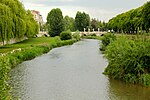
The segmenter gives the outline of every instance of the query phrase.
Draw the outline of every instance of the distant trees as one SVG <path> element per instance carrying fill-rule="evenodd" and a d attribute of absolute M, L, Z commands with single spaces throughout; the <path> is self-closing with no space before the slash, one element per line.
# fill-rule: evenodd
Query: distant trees
<path fill-rule="evenodd" d="M 75 27 L 75 22 L 74 18 L 67 16 L 65 16 L 64 19 L 64 30 L 68 30 L 75 31 L 76 30 Z"/>
<path fill-rule="evenodd" d="M 33 19 L 33 17 L 30 12 L 25 10 L 22 4 L 23 3 L 21 3 L 17 0 L 0 0 L 0 42 L 1 40 L 4 44 L 4 41 L 8 41 L 13 38 L 19 39 L 25 36 L 29 37 L 33 36 L 33 35 L 38 33 L 38 26 L 37 22 Z"/>
<path fill-rule="evenodd" d="M 86 28 L 90 27 L 90 17 L 88 13 L 87 15 L 84 11 L 83 13 L 78 11 L 75 18 L 75 22 L 77 30 L 81 31 L 85 30 L 83 29 Z"/>
<path fill-rule="evenodd" d="M 107 23 L 103 22 L 100 21 L 100 20 L 93 18 L 92 17 L 91 24 L 90 25 L 92 26 L 90 27 L 96 31 L 98 31 L 98 27 L 100 31 L 106 31 L 107 29 Z"/>
<path fill-rule="evenodd" d="M 142 16 L 143 21 L 145 30 L 148 32 L 150 31 L 149 28 L 150 30 L 150 1 L 148 2 L 143 6 L 142 13 L 143 13 Z"/>
<path fill-rule="evenodd" d="M 140 31 L 142 32 L 144 30 L 147 32 L 149 32 L 150 26 L 150 2 L 147 2 L 147 3 L 140 7 L 136 9 L 133 9 L 127 12 L 120 14 L 113 18 L 109 20 L 108 25 L 109 29 L 112 30 L 112 28 L 115 32 L 124 33 L 136 33 Z"/>
<path fill-rule="evenodd" d="M 59 8 L 55 8 L 57 9 L 52 9 L 48 14 L 47 19 L 47 23 L 48 31 L 49 35 L 53 37 L 56 36 L 60 36 L 60 34 L 64 29 L 63 17 L 62 12 Z"/>

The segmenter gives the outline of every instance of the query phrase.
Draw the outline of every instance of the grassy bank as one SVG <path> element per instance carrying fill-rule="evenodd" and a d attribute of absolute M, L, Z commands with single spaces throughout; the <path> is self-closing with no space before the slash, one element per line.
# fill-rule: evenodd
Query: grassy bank
<path fill-rule="evenodd" d="M 0 56 L 0 100 L 11 100 L 11 95 L 9 93 L 10 89 L 11 89 L 7 83 L 8 77 L 9 79 L 8 74 L 11 68 L 15 67 L 18 64 L 22 63 L 24 61 L 32 59 L 44 53 L 50 52 L 49 51 L 53 48 L 58 47 L 66 45 L 70 45 L 77 41 L 74 39 L 61 41 L 59 37 L 49 38 L 44 37 L 39 38 L 33 38 L 23 41 L 22 42 L 10 45 L 7 45 L 0 48 L 1 55 Z"/>
<path fill-rule="evenodd" d="M 117 37 L 111 34 L 108 35 L 103 37 L 102 42 L 103 43 L 102 45 L 106 48 L 104 49 L 105 57 L 108 59 L 109 63 L 107 67 L 104 72 L 104 74 L 109 76 L 111 78 L 122 80 L 126 82 L 137 84 L 140 84 L 146 86 L 150 86 L 150 39 L 145 36 L 135 36 L 131 38 L 132 37 L 122 35 L 122 36 Z M 105 44 L 106 42 L 107 44 L 107 45 Z"/>

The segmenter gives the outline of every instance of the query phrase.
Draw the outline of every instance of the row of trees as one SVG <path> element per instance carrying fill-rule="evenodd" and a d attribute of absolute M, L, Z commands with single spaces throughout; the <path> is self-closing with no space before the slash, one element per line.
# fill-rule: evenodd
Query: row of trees
<path fill-rule="evenodd" d="M 150 1 L 146 3 L 142 6 L 136 9 L 133 9 L 127 12 L 120 14 L 113 18 L 109 20 L 108 25 L 108 26 L 110 30 L 114 30 L 115 32 L 124 33 L 133 33 L 142 32 L 144 31 L 149 32 L 150 30 Z"/>
<path fill-rule="evenodd" d="M 47 20 L 47 24 L 48 32 L 50 35 L 51 36 L 59 36 L 61 32 L 65 30 L 65 31 L 68 30 L 74 31 L 78 30 L 80 31 L 84 31 L 84 27 L 85 28 L 87 32 L 89 28 L 91 29 L 98 30 L 98 28 L 102 31 L 108 30 L 107 29 L 107 24 L 104 22 L 102 22 L 96 19 L 92 19 L 91 21 L 89 14 L 88 14 L 84 12 L 79 12 L 79 10 L 76 14 L 75 19 L 71 17 L 67 16 L 66 15 L 63 19 L 62 11 L 58 8 L 54 9 L 53 9 L 48 13 Z"/>
<path fill-rule="evenodd" d="M 24 8 L 22 4 L 19 0 L 0 0 L 0 41 L 2 41 L 4 45 L 4 41 L 8 41 L 13 38 L 18 39 L 19 39 L 25 36 L 30 37 L 38 33 L 38 26 L 37 22 L 33 19 L 33 16 L 29 10 L 27 12 Z"/>

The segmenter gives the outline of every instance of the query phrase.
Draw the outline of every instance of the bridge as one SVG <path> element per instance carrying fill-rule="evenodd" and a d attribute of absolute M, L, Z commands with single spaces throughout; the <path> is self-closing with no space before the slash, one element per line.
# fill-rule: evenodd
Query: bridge
<path fill-rule="evenodd" d="M 87 35 L 85 36 L 89 35 L 96 34 L 96 36 L 101 36 L 102 34 L 106 34 L 107 32 L 94 31 L 92 32 L 80 32 L 80 36 L 84 36 Z M 72 32 L 73 35 L 75 32 Z"/>
<path fill-rule="evenodd" d="M 101 36 L 102 34 L 106 34 L 108 32 L 103 31 L 105 32 L 99 31 L 88 32 L 84 31 L 86 32 L 80 32 L 80 36 L 82 36 L 87 35 L 85 36 L 89 35 L 96 34 L 96 36 Z M 37 37 L 41 37 L 44 36 L 48 37 L 50 35 L 46 32 L 39 32 L 39 34 L 37 34 Z M 71 32 L 73 34 L 76 32 Z"/>
<path fill-rule="evenodd" d="M 107 32 L 94 31 L 92 32 L 80 32 L 80 36 L 87 35 L 97 34 L 95 35 L 97 36 L 101 36 L 102 34 L 106 34 Z"/>

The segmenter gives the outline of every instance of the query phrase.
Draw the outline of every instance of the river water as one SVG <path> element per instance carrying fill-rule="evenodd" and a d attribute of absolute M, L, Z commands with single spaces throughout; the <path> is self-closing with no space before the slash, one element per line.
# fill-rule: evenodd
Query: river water
<path fill-rule="evenodd" d="M 22 100 L 150 100 L 150 88 L 147 88 L 136 85 L 126 84 L 120 81 L 110 79 L 106 76 L 102 74 L 104 70 L 108 63 L 106 59 L 103 58 L 103 54 L 100 53 L 99 48 L 99 41 L 95 40 L 90 40 L 86 39 L 72 45 L 56 48 L 52 50 L 48 53 L 29 61 L 25 61 L 25 62 L 15 67 L 10 73 L 11 78 L 10 82 L 12 87 L 13 87 L 12 92 L 14 100 L 18 97 Z"/>

